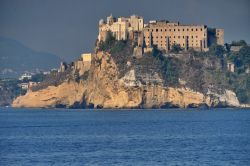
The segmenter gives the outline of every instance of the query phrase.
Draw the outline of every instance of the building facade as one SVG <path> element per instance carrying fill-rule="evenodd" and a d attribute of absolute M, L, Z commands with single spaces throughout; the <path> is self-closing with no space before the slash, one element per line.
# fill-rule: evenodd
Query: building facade
<path fill-rule="evenodd" d="M 132 16 L 128 18 L 124 17 L 119 17 L 118 19 L 114 18 L 111 14 L 111 16 L 107 17 L 107 21 L 101 20 L 99 22 L 99 31 L 98 40 L 100 41 L 104 41 L 106 38 L 107 32 L 110 31 L 116 39 L 117 40 L 126 40 L 128 39 L 130 35 L 129 34 L 135 31 L 142 31 L 144 26 L 144 23 L 143 18 L 135 15 L 132 15 Z"/>
<path fill-rule="evenodd" d="M 158 22 L 150 23 L 145 27 L 143 31 L 145 43 L 146 47 L 152 47 L 153 45 L 160 49 L 162 49 L 168 51 L 171 49 L 174 44 L 178 44 L 187 51 L 189 48 L 193 48 L 199 50 L 204 50 L 208 47 L 207 42 L 207 27 L 204 25 L 179 25 L 179 23 L 169 23 L 166 21 L 160 21 L 162 22 Z"/>

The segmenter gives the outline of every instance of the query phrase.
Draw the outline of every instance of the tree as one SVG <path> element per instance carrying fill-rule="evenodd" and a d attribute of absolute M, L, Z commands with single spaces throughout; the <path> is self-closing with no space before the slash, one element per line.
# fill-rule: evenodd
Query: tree
<path fill-rule="evenodd" d="M 209 49 L 209 53 L 214 56 L 217 56 L 219 58 L 223 58 L 223 56 L 225 52 L 225 50 L 223 46 L 215 44 L 212 44 Z"/>
<path fill-rule="evenodd" d="M 240 41 L 232 41 L 231 47 L 232 46 L 247 46 L 247 45 L 246 41 L 242 40 L 238 40 Z"/>
<path fill-rule="evenodd" d="M 99 45 L 99 50 L 105 51 L 109 51 L 111 49 L 115 42 L 116 41 L 114 36 L 113 35 L 111 31 L 108 31 L 106 37 L 105 41 L 103 42 L 102 40 Z"/>
<path fill-rule="evenodd" d="M 180 44 L 173 44 L 171 50 L 171 52 L 176 53 L 180 53 L 178 52 L 182 50 Z"/>
<path fill-rule="evenodd" d="M 245 46 L 241 48 L 239 52 L 239 57 L 244 65 L 250 65 L 250 46 Z"/>

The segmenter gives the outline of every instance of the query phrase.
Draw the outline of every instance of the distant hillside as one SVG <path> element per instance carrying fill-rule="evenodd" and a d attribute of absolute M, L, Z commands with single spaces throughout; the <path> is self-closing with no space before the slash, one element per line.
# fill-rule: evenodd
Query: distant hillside
<path fill-rule="evenodd" d="M 61 61 L 61 59 L 57 56 L 53 54 L 42 52 L 38 52 L 31 49 L 25 46 L 21 43 L 15 40 L 10 39 L 2 37 L 0 37 L 0 78 L 12 77 L 16 77 L 26 71 L 33 72 L 37 71 L 38 70 L 47 70 L 58 67 Z"/>

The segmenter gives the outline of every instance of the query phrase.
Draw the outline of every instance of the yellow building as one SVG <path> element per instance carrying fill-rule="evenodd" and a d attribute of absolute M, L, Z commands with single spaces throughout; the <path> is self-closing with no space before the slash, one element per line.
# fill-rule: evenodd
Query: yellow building
<path fill-rule="evenodd" d="M 143 30 L 144 38 L 146 46 L 147 47 L 151 47 L 154 45 L 161 49 L 168 51 L 171 49 L 174 44 L 178 44 L 183 48 L 186 50 L 192 48 L 196 50 L 206 50 L 208 47 L 208 30 L 206 25 L 181 25 L 178 23 L 170 23 L 166 21 L 151 21 Z"/>
<path fill-rule="evenodd" d="M 81 54 L 82 61 L 85 62 L 91 62 L 92 58 L 92 54 L 90 53 L 85 53 Z"/>

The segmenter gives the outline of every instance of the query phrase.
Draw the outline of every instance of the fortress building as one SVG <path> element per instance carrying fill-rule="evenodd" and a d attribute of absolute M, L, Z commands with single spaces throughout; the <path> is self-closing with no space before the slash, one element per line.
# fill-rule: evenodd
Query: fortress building
<path fill-rule="evenodd" d="M 105 41 L 106 37 L 108 31 L 112 32 L 113 36 L 118 40 L 125 40 L 130 39 L 136 42 L 139 48 L 149 49 L 155 46 L 159 49 L 164 50 L 167 52 L 172 48 L 174 44 L 178 45 L 185 50 L 194 49 L 198 51 L 207 51 L 209 46 L 215 43 L 220 45 L 224 45 L 224 30 L 222 29 L 209 28 L 205 25 L 182 25 L 178 22 L 159 21 L 153 20 L 148 23 L 149 24 L 144 24 L 144 21 L 142 17 L 136 16 L 134 15 L 129 18 L 120 17 L 117 19 L 112 16 L 107 17 L 107 21 L 106 23 L 102 20 L 100 20 L 99 25 L 99 33 L 98 37 L 99 41 Z"/>

